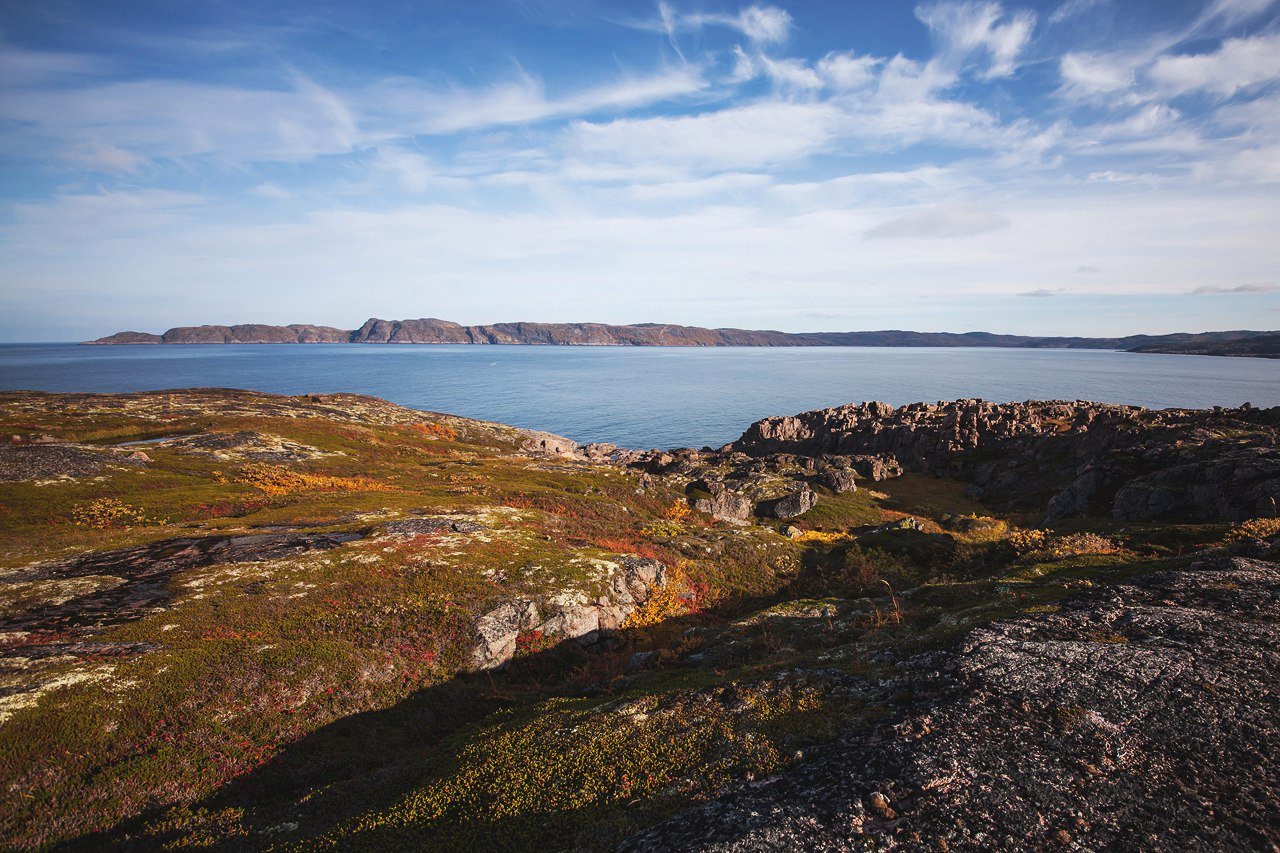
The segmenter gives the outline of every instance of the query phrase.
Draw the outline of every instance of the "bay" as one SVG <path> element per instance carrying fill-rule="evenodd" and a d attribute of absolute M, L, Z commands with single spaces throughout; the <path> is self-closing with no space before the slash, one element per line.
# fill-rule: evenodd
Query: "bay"
<path fill-rule="evenodd" d="M 579 441 L 606 441 L 633 448 L 721 445 L 736 438 L 751 423 L 763 417 L 869 400 L 894 404 L 976 397 L 999 402 L 1033 399 L 1084 399 L 1164 408 L 1280 404 L 1280 362 L 1273 360 L 1098 351 L 977 348 L 679 348 L 385 345 L 188 345 L 91 347 L 74 344 L 0 344 L 0 390 L 116 392 L 192 387 L 232 387 L 287 394 L 349 392 L 375 395 L 406 406 L 552 431 Z"/>

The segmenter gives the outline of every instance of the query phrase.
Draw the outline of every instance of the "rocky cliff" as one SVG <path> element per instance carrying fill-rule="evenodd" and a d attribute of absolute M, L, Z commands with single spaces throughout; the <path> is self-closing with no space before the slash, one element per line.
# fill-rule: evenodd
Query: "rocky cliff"
<path fill-rule="evenodd" d="M 133 331 L 120 332 L 86 344 L 255 344 L 278 343 L 364 343 L 596 346 L 798 346 L 985 347 L 1127 349 L 1168 346 L 1207 346 L 1233 342 L 1262 334 L 1258 332 L 1234 331 L 1156 336 L 1138 335 L 1119 338 L 1041 337 L 980 333 L 930 333 L 895 330 L 852 332 L 789 333 L 767 330 L 715 329 L 667 324 L 537 323 L 521 322 L 468 326 L 433 318 L 390 321 L 371 317 L 356 331 L 309 325 L 272 326 L 259 324 L 177 327 L 160 335 Z M 1243 350 L 1237 354 L 1255 354 Z"/>

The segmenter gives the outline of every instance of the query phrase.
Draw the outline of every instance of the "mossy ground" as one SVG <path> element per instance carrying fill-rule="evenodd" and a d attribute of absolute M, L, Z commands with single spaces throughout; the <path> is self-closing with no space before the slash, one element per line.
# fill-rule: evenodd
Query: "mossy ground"
<path fill-rule="evenodd" d="M 99 446 L 107 463 L 91 477 L 0 483 L 0 617 L 11 620 L 119 584 L 116 577 L 16 580 L 40 561 L 174 538 L 290 531 L 359 533 L 355 542 L 275 560 L 203 566 L 166 577 L 162 602 L 102 623 L 8 632 L 0 669 L 7 720 L 0 724 L 0 834 L 10 846 L 138 844 L 185 846 L 543 849 L 600 848 L 738 780 L 765 775 L 886 712 L 848 692 L 845 677 L 874 672 L 877 650 L 937 648 L 987 620 L 1049 607 L 1079 585 L 1150 570 L 1230 535 L 1225 527 L 1074 522 L 1033 548 L 1019 546 L 1016 519 L 994 519 L 953 481 L 911 476 L 839 496 L 829 494 L 796 524 L 810 533 L 795 541 L 764 525 L 735 528 L 678 510 L 684 495 L 675 484 L 642 486 L 625 470 L 522 454 L 520 433 L 502 426 L 407 410 L 367 398 L 284 398 L 223 390 L 118 396 L 0 394 L 0 435 L 52 437 Z M 498 599 L 594 588 L 601 561 L 625 552 L 658 558 L 678 577 L 678 595 L 598 649 L 531 643 L 507 672 L 466 674 L 475 616 Z M 235 431 L 280 437 L 316 452 L 303 459 L 265 461 L 231 450 L 217 455 L 160 443 L 112 449 L 126 441 Z M 386 523 L 424 515 L 466 520 L 480 529 L 391 537 Z M 106 498 L 138 511 L 98 527 L 82 509 Z M 1106 553 L 1072 552 L 1082 532 L 1112 539 Z M 921 519 L 920 530 L 867 531 L 908 515 Z M 281 480 L 261 477 L 262 464 L 303 476 Z M 655 651 L 638 670 L 627 664 L 636 651 Z M 149 461 L 126 459 L 137 448 Z"/>

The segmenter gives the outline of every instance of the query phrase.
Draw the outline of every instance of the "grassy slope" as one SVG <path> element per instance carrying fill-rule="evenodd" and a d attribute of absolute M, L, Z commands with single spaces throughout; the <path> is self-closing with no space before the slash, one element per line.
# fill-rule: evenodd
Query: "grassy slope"
<path fill-rule="evenodd" d="M 162 435 L 246 431 L 283 437 L 326 455 L 280 464 L 313 480 L 277 488 L 243 457 L 219 459 L 163 446 L 144 446 L 150 463 L 110 465 L 93 476 L 50 484 L 0 483 L 0 613 L 13 615 L 115 583 L 111 578 L 16 583 L 4 574 L 33 561 L 175 537 L 277 530 L 360 531 L 366 537 L 340 547 L 267 562 L 207 566 L 168 577 L 166 603 L 101 628 L 5 637 L 7 647 L 88 639 L 117 649 L 140 642 L 151 652 L 0 658 L 12 716 L 0 726 L 0 837 L 22 847 L 80 839 L 90 848 L 108 839 L 190 845 L 232 838 L 249 847 L 334 845 L 376 847 L 599 848 L 733 781 L 767 773 L 885 712 L 843 695 L 823 672 L 868 673 L 876 649 L 944 644 L 978 622 L 1051 604 L 1073 585 L 1150 568 L 1194 546 L 1222 540 L 1224 529 L 1150 527 L 1100 531 L 1123 541 L 1114 550 L 1083 539 L 1038 541 L 995 519 L 964 532 L 939 526 L 947 514 L 983 512 L 952 482 L 911 477 L 824 501 L 798 524 L 807 533 L 793 541 L 766 527 L 732 528 L 680 513 L 681 493 L 666 483 L 643 490 L 627 471 L 521 455 L 519 433 L 500 426 L 405 410 L 361 397 L 322 402 L 234 392 L 184 392 L 107 398 L 0 395 L 0 434 L 43 434 L 104 445 Z M 592 562 L 622 552 L 657 557 L 673 568 L 679 588 L 602 650 L 529 639 L 511 670 L 497 675 L 465 675 L 474 616 L 497 599 L 591 584 Z M 386 521 L 421 513 L 462 515 L 485 526 L 479 533 L 396 537 L 379 535 Z M 75 523 L 100 498 L 117 498 L 148 522 L 99 528 Z M 924 531 L 865 532 L 906 513 L 924 519 Z M 627 673 L 632 652 L 657 651 L 644 672 Z"/>

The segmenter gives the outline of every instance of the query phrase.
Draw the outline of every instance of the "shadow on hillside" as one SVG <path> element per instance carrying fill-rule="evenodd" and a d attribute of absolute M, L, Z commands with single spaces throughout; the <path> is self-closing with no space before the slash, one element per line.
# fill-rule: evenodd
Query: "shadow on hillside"
<path fill-rule="evenodd" d="M 360 712 L 328 724 L 286 746 L 267 763 L 236 778 L 210 796 L 192 805 L 192 812 L 206 814 L 213 822 L 199 829 L 180 816 L 175 828 L 148 826 L 165 814 L 166 808 L 135 818 L 108 832 L 88 835 L 69 843 L 66 849 L 95 850 L 114 846 L 129 849 L 153 849 L 190 843 L 187 832 L 214 833 L 219 849 L 259 849 L 274 843 L 298 843 L 334 828 L 360 815 L 387 810 L 409 793 L 457 767 L 455 737 L 500 710 L 522 708 L 552 697 L 608 696 L 632 689 L 644 694 L 646 685 L 627 673 L 631 652 L 661 645 L 641 642 L 644 631 L 620 631 L 588 649 L 571 640 L 517 659 L 500 672 L 458 674 L 437 685 L 420 690 L 383 710 Z M 730 612 L 677 617 L 661 624 L 661 636 L 674 643 L 687 628 L 718 621 L 762 604 L 738 601 Z M 480 814 L 455 818 L 460 837 L 486 838 L 486 850 L 500 835 L 496 820 Z M 240 824 L 249 831 L 248 838 L 217 837 L 216 812 L 243 808 Z M 387 847 L 375 839 L 395 834 L 393 829 L 361 834 L 361 846 Z M 546 826 L 573 826 L 568 814 L 546 814 Z M 667 668 L 695 670 L 691 664 L 674 660 Z"/>

